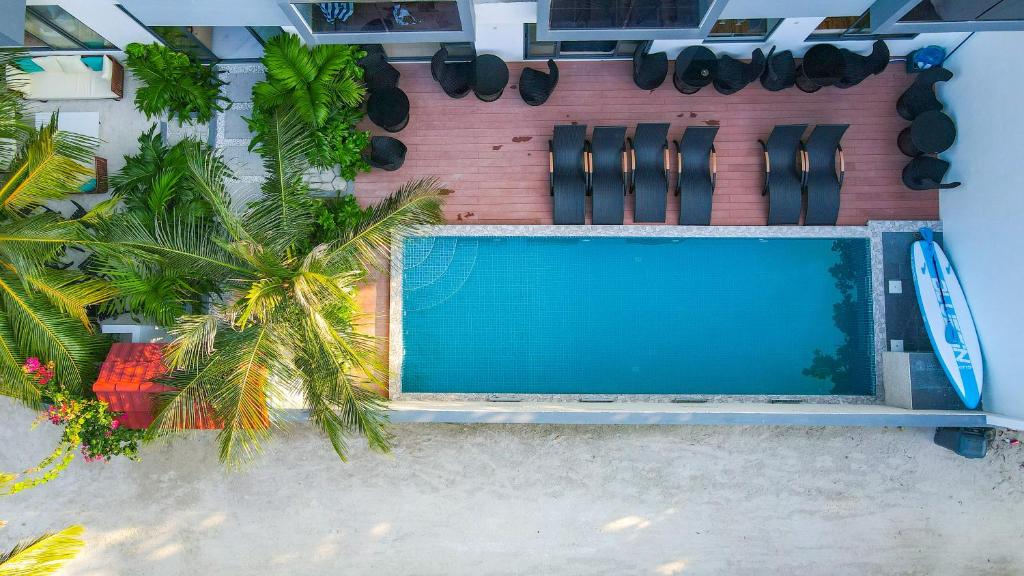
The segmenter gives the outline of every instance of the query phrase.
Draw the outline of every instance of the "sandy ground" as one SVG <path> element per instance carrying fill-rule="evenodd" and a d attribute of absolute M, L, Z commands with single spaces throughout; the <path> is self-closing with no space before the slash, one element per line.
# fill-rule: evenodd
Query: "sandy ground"
<path fill-rule="evenodd" d="M 0 518 L 11 522 L 0 534 L 0 549 L 19 538 L 78 522 L 87 528 L 87 550 L 64 571 L 70 575 L 288 574 L 473 575 L 506 574 L 716 574 L 984 574 L 1003 575 L 1024 573 L 1024 450 L 1000 442 L 984 461 L 968 461 L 932 445 L 929 430 L 737 427 L 580 427 L 521 425 L 398 425 L 395 453 L 383 457 L 355 445 L 350 463 L 340 463 L 308 427 L 298 426 L 275 442 L 261 462 L 242 472 L 226 472 L 217 464 L 210 436 L 147 447 L 141 463 L 74 464 L 59 480 L 0 501 Z M 0 400 L 0 470 L 24 468 L 49 451 L 55 428 L 28 429 L 33 414 Z"/>

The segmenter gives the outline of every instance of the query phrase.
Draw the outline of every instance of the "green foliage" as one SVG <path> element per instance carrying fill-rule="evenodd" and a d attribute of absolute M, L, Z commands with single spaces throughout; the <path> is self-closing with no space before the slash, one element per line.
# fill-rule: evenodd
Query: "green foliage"
<path fill-rule="evenodd" d="M 200 189 L 201 185 L 188 159 L 196 155 L 209 155 L 215 163 L 214 169 L 227 172 L 227 165 L 204 143 L 189 138 L 171 146 L 165 146 L 154 126 L 138 138 L 140 148 L 138 154 L 126 156 L 126 167 L 111 178 L 111 184 L 122 201 L 121 209 L 96 225 L 100 238 L 111 227 L 134 226 L 149 238 L 156 238 L 177 221 L 190 221 L 207 228 L 216 227 L 214 210 Z M 165 267 L 160 262 L 138 257 L 130 251 L 107 249 L 102 245 L 96 247 L 89 269 L 94 273 L 108 280 L 118 291 L 118 296 L 102 305 L 101 311 L 106 314 L 128 313 L 141 315 L 162 325 L 171 326 L 180 315 L 199 309 L 204 295 L 216 292 L 217 286 L 191 268 Z"/>
<path fill-rule="evenodd" d="M 0 166 L 0 394 L 14 397 L 33 407 L 40 401 L 39 391 L 26 377 L 21 368 L 27 356 L 40 356 L 53 359 L 69 390 L 82 391 L 95 372 L 96 362 L 107 349 L 108 341 L 95 335 L 87 310 L 111 298 L 114 291 L 107 283 L 74 270 L 56 269 L 52 266 L 63 257 L 68 240 L 78 237 L 81 222 L 65 220 L 56 214 L 40 211 L 44 202 L 66 198 L 92 173 L 81 164 L 92 160 L 94 139 L 56 131 L 56 114 L 39 130 L 13 122 L 0 122 L 14 131 L 12 162 Z M 10 113 L 24 118 L 24 108 L 19 98 L 13 97 Z M 0 94 L 11 94 L 7 84 L 0 84 Z"/>
<path fill-rule="evenodd" d="M 355 294 L 371 268 L 379 265 L 387 255 L 394 236 L 408 233 L 413 226 L 440 222 L 442 191 L 434 181 L 412 182 L 359 217 L 349 219 L 351 206 L 341 208 L 333 238 L 307 249 L 317 223 L 319 201 L 312 198 L 302 177 L 309 167 L 307 158 L 314 141 L 300 112 L 276 110 L 266 118 L 266 132 L 255 149 L 263 156 L 267 175 L 259 196 L 240 213 L 230 208 L 224 185 L 228 176 L 209 150 L 194 149 L 188 153 L 190 170 L 205 183 L 197 188 L 216 214 L 217 227 L 203 225 L 187 214 L 179 214 L 157 236 L 129 222 L 113 222 L 103 242 L 164 267 L 188 269 L 216 283 L 223 297 L 212 302 L 206 312 L 182 316 L 173 329 L 174 340 L 165 357 L 171 371 L 163 382 L 173 389 L 159 398 L 157 416 L 149 432 L 152 436 L 204 426 L 213 418 L 223 427 L 218 434 L 221 460 L 232 464 L 253 457 L 272 431 L 287 424 L 280 411 L 285 398 L 302 398 L 313 423 L 330 441 L 338 455 L 344 459 L 350 434 L 362 435 L 373 449 L 387 450 L 390 444 L 385 408 L 386 367 L 382 364 L 375 339 L 357 331 L 354 320 L 360 315 Z"/>
<path fill-rule="evenodd" d="M 331 242 L 339 238 L 345 231 L 353 228 L 369 215 L 370 209 L 361 208 L 353 195 L 345 195 L 319 202 L 314 209 L 314 220 L 311 234 L 308 243 L 305 245 L 307 249 L 317 245 Z"/>
<path fill-rule="evenodd" d="M 158 117 L 166 113 L 169 118 L 183 124 L 193 122 L 192 114 L 196 116 L 194 122 L 201 124 L 209 123 L 215 112 L 225 110 L 223 104 L 229 100 L 219 92 L 224 83 L 211 66 L 201 64 L 190 55 L 172 49 L 160 43 L 147 44 L 131 43 L 125 49 L 128 56 L 126 66 L 142 83 L 135 95 L 135 107 L 149 118 Z"/>
<path fill-rule="evenodd" d="M 83 534 L 85 529 L 77 525 L 72 525 L 56 533 L 48 533 L 33 540 L 20 542 L 10 551 L 0 554 L 0 576 L 46 576 L 55 574 L 70 560 L 76 557 L 84 546 Z"/>
<path fill-rule="evenodd" d="M 266 44 L 263 60 L 268 78 L 253 87 L 253 114 L 248 120 L 250 129 L 254 134 L 251 149 L 255 149 L 271 128 L 268 124 L 276 111 L 293 111 L 297 117 L 312 133 L 312 144 L 307 152 L 308 161 L 315 167 L 325 170 L 339 164 L 343 178 L 352 179 L 360 171 L 368 171 L 369 167 L 361 155 L 369 140 L 368 133 L 354 129 L 364 115 L 360 109 L 366 92 L 362 84 L 363 71 L 356 61 L 366 54 L 353 45 L 327 44 L 307 48 L 295 34 L 281 34 L 270 39 Z"/>
<path fill-rule="evenodd" d="M 46 483 L 56 478 L 74 459 L 76 451 L 80 452 L 86 462 L 109 461 L 112 456 L 124 456 L 134 460 L 138 460 L 138 445 L 143 433 L 121 427 L 117 414 L 109 411 L 106 403 L 69 390 L 62 385 L 59 378 L 55 378 L 54 363 L 42 364 L 36 357 L 30 357 L 22 368 L 27 379 L 40 389 L 42 397 L 48 406 L 33 423 L 33 428 L 44 420 L 64 428 L 62 435 L 54 451 L 35 466 L 17 474 L 0 474 L 0 495 L 11 494 Z"/>

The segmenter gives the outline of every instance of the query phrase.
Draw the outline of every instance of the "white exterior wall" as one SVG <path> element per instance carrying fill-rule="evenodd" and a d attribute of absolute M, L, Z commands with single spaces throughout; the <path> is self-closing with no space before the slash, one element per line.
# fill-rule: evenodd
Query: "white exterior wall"
<path fill-rule="evenodd" d="M 982 400 L 986 410 L 1024 420 L 1024 242 L 1024 171 L 1020 168 L 1024 157 L 1024 110 L 1020 105 L 1024 87 L 1024 62 L 1018 56 L 1024 52 L 1024 32 L 986 32 L 975 35 L 947 61 L 946 65 L 956 76 L 940 87 L 939 95 L 958 127 L 957 142 L 942 157 L 953 164 L 946 181 L 963 181 L 961 188 L 942 191 L 940 203 L 945 245 L 957 271 L 973 313 L 981 341 L 986 371 Z"/>

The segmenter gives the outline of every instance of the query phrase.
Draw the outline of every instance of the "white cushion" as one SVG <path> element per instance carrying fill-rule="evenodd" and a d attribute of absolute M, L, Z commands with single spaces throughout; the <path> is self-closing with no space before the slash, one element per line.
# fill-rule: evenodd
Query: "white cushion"
<path fill-rule="evenodd" d="M 108 56 L 104 56 L 102 61 L 103 63 L 102 65 L 101 78 L 107 81 L 111 81 L 113 74 L 113 60 Z"/>
<path fill-rule="evenodd" d="M 62 73 L 64 71 L 56 57 L 50 56 L 45 57 L 38 57 L 32 58 L 32 61 L 42 68 L 46 72 L 51 72 Z"/>
<path fill-rule="evenodd" d="M 83 63 L 80 56 L 55 56 L 55 58 L 64 72 L 70 74 L 82 74 L 92 71 L 84 62 Z"/>

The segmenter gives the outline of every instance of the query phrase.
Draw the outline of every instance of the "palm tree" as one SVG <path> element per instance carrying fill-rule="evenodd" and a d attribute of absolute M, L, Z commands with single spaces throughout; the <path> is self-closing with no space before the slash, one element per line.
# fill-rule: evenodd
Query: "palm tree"
<path fill-rule="evenodd" d="M 76 557 L 84 546 L 83 536 L 84 528 L 77 525 L 72 525 L 56 533 L 48 533 L 34 540 L 22 542 L 6 553 L 0 553 L 0 576 L 43 576 L 57 573 L 68 561 Z"/>
<path fill-rule="evenodd" d="M 142 260 L 159 262 L 162 266 L 185 267 L 218 283 L 222 297 L 211 302 L 206 312 L 183 316 L 172 330 L 174 340 L 165 357 L 172 371 L 165 382 L 174 390 L 162 396 L 150 435 L 202 427 L 213 418 L 223 428 L 218 437 L 221 460 L 230 464 L 252 458 L 273 429 L 284 424 L 279 409 L 285 398 L 301 398 L 314 425 L 328 438 L 339 457 L 346 458 L 346 440 L 353 431 L 365 437 L 372 449 L 387 450 L 390 440 L 381 389 L 386 386 L 387 373 L 379 358 L 375 340 L 356 331 L 353 322 L 359 312 L 355 299 L 357 287 L 388 254 L 392 239 L 417 225 L 441 222 L 441 188 L 432 180 L 412 182 L 367 211 L 359 221 L 333 241 L 302 250 L 310 237 L 316 203 L 303 180 L 311 138 L 298 112 L 274 112 L 259 147 L 268 175 L 257 198 L 239 213 L 232 209 L 226 191 L 227 170 L 211 151 L 196 148 L 189 152 L 188 171 L 216 215 L 216 224 L 180 216 L 157 225 L 155 232 L 129 220 L 111 220 L 99 232 L 98 250 L 123 250 Z"/>
<path fill-rule="evenodd" d="M 70 390 L 81 391 L 94 368 L 95 361 L 105 348 L 105 342 L 93 335 L 87 308 L 110 298 L 114 292 L 106 283 L 77 271 L 55 269 L 52 264 L 62 255 L 68 238 L 74 236 L 79 222 L 64 220 L 58 214 L 44 210 L 45 202 L 68 197 L 91 173 L 83 164 L 93 160 L 94 139 L 57 131 L 57 114 L 52 115 L 50 123 L 37 130 L 25 124 L 23 100 L 7 84 L 0 82 L 0 106 L 6 115 L 0 123 L 0 137 L 4 137 L 12 153 L 0 159 L 0 394 L 11 396 L 33 406 L 39 401 L 39 391 L 26 377 L 21 368 L 27 355 L 53 360 L 64 383 Z"/>

